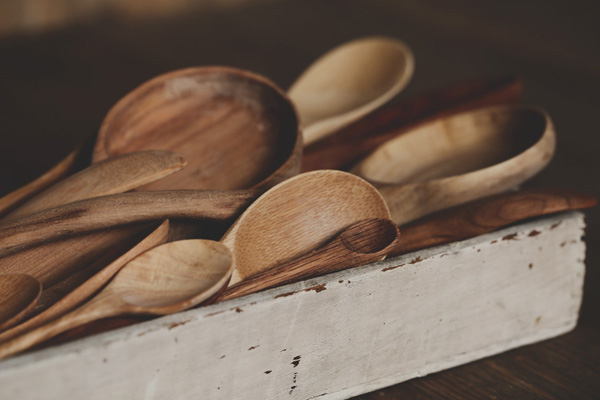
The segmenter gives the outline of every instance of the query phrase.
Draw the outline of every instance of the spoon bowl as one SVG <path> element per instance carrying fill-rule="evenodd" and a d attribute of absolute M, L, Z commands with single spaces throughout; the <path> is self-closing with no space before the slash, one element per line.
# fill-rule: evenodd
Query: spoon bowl
<path fill-rule="evenodd" d="M 369 37 L 348 42 L 331 50 L 316 61 L 303 73 L 289 89 L 288 93 L 298 110 L 303 128 L 304 144 L 307 145 L 327 135 L 360 118 L 390 100 L 408 84 L 414 69 L 414 58 L 409 47 L 401 41 L 384 37 Z"/>
<path fill-rule="evenodd" d="M 549 163 L 555 151 L 555 135 L 553 125 L 548 115 L 540 109 L 523 106 L 503 106 L 470 111 L 422 125 L 392 140 L 386 142 L 353 168 L 352 172 L 366 179 L 377 187 L 388 204 L 394 221 L 400 225 L 434 212 L 486 196 L 506 191 L 535 175 Z"/>
<path fill-rule="evenodd" d="M 42 285 L 37 279 L 29 275 L 23 274 L 6 274 L 0 276 L 0 292 L 2 295 L 0 298 L 0 332 L 14 325 L 27 315 L 30 310 L 32 310 L 41 294 L 42 290 Z"/>
<path fill-rule="evenodd" d="M 124 153 L 151 149 L 170 150 L 182 154 L 188 161 L 187 168 L 175 176 L 145 185 L 142 190 L 204 189 L 223 190 L 254 188 L 266 188 L 300 172 L 301 140 L 296 113 L 289 99 L 279 88 L 264 77 L 242 70 L 225 67 L 198 67 L 174 71 L 155 77 L 131 92 L 113 106 L 102 123 L 93 153 L 93 162 Z"/>

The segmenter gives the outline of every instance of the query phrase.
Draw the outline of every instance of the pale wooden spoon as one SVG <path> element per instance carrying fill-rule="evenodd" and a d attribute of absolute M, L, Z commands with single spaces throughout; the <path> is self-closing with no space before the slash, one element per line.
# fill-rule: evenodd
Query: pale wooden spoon
<path fill-rule="evenodd" d="M 125 265 L 108 285 L 96 296 L 79 308 L 50 323 L 0 345 L 0 359 L 4 358 L 21 351 L 74 327 L 102 318 L 127 314 L 139 314 L 162 315 L 177 312 L 194 306 L 216 294 L 227 282 L 232 272 L 232 255 L 225 245 L 218 242 L 203 240 L 186 240 L 164 244 L 140 255 Z"/>
<path fill-rule="evenodd" d="M 413 130 L 385 143 L 353 168 L 352 172 L 366 179 L 377 187 L 389 206 L 394 222 L 400 225 L 437 211 L 486 196 L 502 192 L 522 183 L 536 174 L 548 164 L 554 153 L 556 140 L 553 125 L 547 113 L 540 109 L 531 107 L 514 105 L 480 109 L 463 113 L 419 126 Z"/>
<path fill-rule="evenodd" d="M 0 276 L 0 332 L 14 325 L 27 315 L 27 314 L 35 305 L 42 292 L 42 285 L 36 278 L 25 274 L 6 274 Z"/>
<path fill-rule="evenodd" d="M 390 100 L 404 88 L 411 79 L 414 68 L 414 57 L 408 46 L 402 42 L 391 38 L 381 37 L 369 37 L 351 41 L 335 48 L 319 58 L 303 73 L 289 89 L 288 93 L 298 110 L 303 128 L 304 146 L 312 143 L 357 120 Z"/>
<path fill-rule="evenodd" d="M 0 333 L 0 342 L 10 339 L 59 317 L 77 307 L 105 285 L 120 269 L 130 261 L 141 254 L 167 242 L 169 234 L 169 222 L 167 219 L 137 244 L 108 265 L 100 262 L 101 269 L 88 279 L 57 301 L 49 301 L 52 305 L 33 317 L 7 331 Z M 93 265 L 79 272 L 80 273 L 86 273 L 88 268 L 97 268 Z M 65 282 L 61 282 L 61 286 L 64 286 Z M 54 286 L 48 289 L 52 290 Z"/>
<path fill-rule="evenodd" d="M 319 247 L 340 231 L 361 220 L 372 218 L 389 218 L 389 212 L 385 202 L 375 188 L 361 178 L 345 172 L 330 170 L 322 170 L 305 173 L 289 179 L 272 188 L 251 204 L 224 235 L 222 241 L 231 249 L 234 256 L 235 268 L 231 281 L 231 285 L 238 282 L 284 261 L 307 253 Z"/>
<path fill-rule="evenodd" d="M 314 251 L 284 262 L 245 279 L 229 287 L 215 298 L 213 302 L 219 302 L 267 289 L 334 272 L 363 265 L 384 259 L 388 253 L 394 249 L 398 242 L 400 234 L 397 227 L 391 220 L 378 218 L 380 219 L 367 219 L 352 225 L 344 230 L 332 240 Z"/>
<path fill-rule="evenodd" d="M 85 169 L 64 179 L 30 200 L 8 215 L 3 218 L 3 222 L 40 211 L 80 200 L 111 194 L 125 192 L 172 174 L 184 168 L 187 162 L 181 155 L 170 151 L 158 151 L 154 150 L 126 154 L 96 163 Z"/>

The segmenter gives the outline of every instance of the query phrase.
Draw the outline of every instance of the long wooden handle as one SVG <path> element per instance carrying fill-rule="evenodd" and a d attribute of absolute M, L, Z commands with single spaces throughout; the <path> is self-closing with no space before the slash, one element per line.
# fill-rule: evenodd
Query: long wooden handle
<path fill-rule="evenodd" d="M 72 312 L 64 315 L 60 318 L 18 337 L 0 344 L 0 360 L 22 351 L 51 338 L 70 329 L 101 318 L 118 315 L 121 311 L 119 308 L 105 307 L 105 303 L 111 299 L 101 293 L 84 305 Z"/>
<path fill-rule="evenodd" d="M 285 262 L 246 279 L 228 288 L 213 301 L 218 302 L 298 281 L 309 277 L 313 277 L 345 269 L 362 265 L 382 259 L 397 245 L 400 234 L 397 227 L 392 221 L 385 219 L 368 219 L 359 222 L 346 229 L 333 240 L 324 246 L 310 253 Z"/>
<path fill-rule="evenodd" d="M 493 196 L 469 203 L 447 210 L 424 220 L 402 228 L 402 238 L 389 256 L 395 256 L 425 248 L 465 239 L 487 233 L 523 220 L 548 214 L 571 210 L 590 208 L 597 204 L 597 199 L 592 196 L 580 192 L 568 190 L 543 188 L 544 189 L 531 189 L 505 193 Z"/>
<path fill-rule="evenodd" d="M 451 85 L 422 96 L 412 98 L 404 102 L 379 110 L 322 140 L 309 145 L 304 149 L 302 165 L 304 171 L 323 169 L 346 169 L 359 159 L 363 158 L 384 142 L 401 134 L 419 124 L 442 117 L 477 108 L 517 102 L 522 97 L 523 87 L 521 80 L 512 75 L 494 79 L 480 79 Z"/>
<path fill-rule="evenodd" d="M 0 257 L 49 241 L 79 234 L 123 225 L 175 218 L 186 218 L 219 221 L 229 220 L 239 215 L 260 193 L 252 190 L 238 191 L 203 191 L 183 190 L 181 191 L 133 192 L 99 197 L 80 201 L 40 212 L 0 225 Z"/>
<path fill-rule="evenodd" d="M 170 175 L 184 168 L 187 162 L 182 155 L 169 151 L 152 150 L 123 154 L 94 164 L 64 179 L 27 202 L 5 217 L 4 221 L 13 220 L 19 217 L 72 202 L 95 197 L 125 192 Z"/>

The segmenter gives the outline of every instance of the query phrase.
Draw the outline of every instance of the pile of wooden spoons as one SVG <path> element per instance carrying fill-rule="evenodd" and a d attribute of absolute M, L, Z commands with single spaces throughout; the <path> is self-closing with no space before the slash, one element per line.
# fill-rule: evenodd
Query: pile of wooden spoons
<path fill-rule="evenodd" d="M 133 90 L 113 106 L 94 137 L 37 180 L 0 199 L 0 359 L 20 352 L 74 327 L 105 317 L 127 314 L 163 315 L 207 303 L 223 301 L 299 280 L 370 263 L 394 255 L 481 234 L 532 217 L 596 205 L 596 200 L 581 193 L 548 189 L 509 191 L 542 170 L 551 159 L 555 149 L 555 135 L 550 117 L 541 109 L 514 105 L 523 89 L 515 78 L 456 84 L 415 102 L 426 106 L 411 114 L 394 107 L 379 109 L 407 85 L 415 68 L 412 53 L 404 43 L 390 38 L 373 37 L 352 41 L 329 51 L 308 68 L 285 93 L 265 77 L 230 67 L 195 67 L 162 74 Z M 304 168 L 316 171 L 302 173 L 302 149 L 308 144 Z"/>

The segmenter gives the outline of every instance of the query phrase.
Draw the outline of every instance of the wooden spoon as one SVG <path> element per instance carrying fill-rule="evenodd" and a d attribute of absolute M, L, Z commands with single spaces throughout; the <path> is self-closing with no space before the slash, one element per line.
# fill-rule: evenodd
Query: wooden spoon
<path fill-rule="evenodd" d="M 0 332 L 12 326 L 24 318 L 35 305 L 42 292 L 42 285 L 37 279 L 29 275 L 23 274 L 6 274 L 0 276 L 0 311 Z"/>
<path fill-rule="evenodd" d="M 0 225 L 0 257 L 4 257 L 47 242 L 94 231 L 126 225 L 143 223 L 173 218 L 186 218 L 215 221 L 231 221 L 237 216 L 260 194 L 257 190 L 235 191 L 205 191 L 183 190 L 181 191 L 132 192 L 104 196 L 83 200 L 33 214 Z"/>
<path fill-rule="evenodd" d="M 229 287 L 214 299 L 215 302 L 223 301 L 263 290 L 338 271 L 363 265 L 384 259 L 388 252 L 393 250 L 398 243 L 400 234 L 397 227 L 392 221 L 385 219 L 368 219 L 359 222 L 345 229 L 330 242 L 309 253 L 277 265 L 243 280 Z"/>
<path fill-rule="evenodd" d="M 136 245 L 112 262 L 107 265 L 99 262 L 101 269 L 90 278 L 78 286 L 52 305 L 33 317 L 11 329 L 0 334 L 0 342 L 10 339 L 59 317 L 77 307 L 89 298 L 100 289 L 125 265 L 130 261 L 139 255 L 151 249 L 163 244 L 167 241 L 169 232 L 169 222 L 167 219 Z M 90 268 L 97 269 L 93 264 Z"/>
<path fill-rule="evenodd" d="M 287 92 L 298 109 L 303 127 L 304 144 L 307 145 L 323 137 L 360 118 L 390 100 L 406 86 L 412 76 L 414 65 L 413 54 L 406 44 L 394 39 L 382 37 L 371 37 L 351 41 L 335 48 L 318 59 L 298 78 Z"/>
<path fill-rule="evenodd" d="M 387 142 L 353 168 L 353 172 L 371 182 L 377 187 L 389 206 L 394 222 L 400 225 L 437 211 L 479 198 L 505 191 L 523 182 L 537 173 L 549 163 L 555 150 L 555 135 L 553 125 L 548 115 L 540 109 L 522 106 L 503 106 L 467 112 L 420 126 L 405 134 Z"/>
<path fill-rule="evenodd" d="M 233 284 L 289 259 L 294 258 L 318 248 L 340 231 L 361 220 L 371 218 L 389 218 L 389 212 L 385 203 L 375 188 L 360 178 L 345 172 L 329 170 L 322 170 L 302 174 L 283 182 L 266 192 L 246 209 L 221 239 L 230 248 L 234 256 L 235 269 L 231 280 Z"/>
<path fill-rule="evenodd" d="M 484 107 L 517 103 L 523 94 L 523 82 L 517 77 L 510 75 L 496 78 L 478 79 L 448 85 L 421 96 L 417 96 L 375 111 L 346 127 L 317 142 L 311 144 L 303 149 L 302 170 L 307 171 L 322 169 L 348 169 L 385 142 L 409 131 L 419 124 L 462 112 Z"/>
<path fill-rule="evenodd" d="M 572 190 L 540 188 L 515 191 L 492 196 L 449 209 L 432 216 L 422 221 L 415 222 L 402 228 L 402 239 L 391 252 L 389 256 L 395 256 L 425 248 L 465 239 L 494 231 L 526 219 L 559 212 L 593 207 L 597 205 L 597 199 L 592 196 Z"/>
<path fill-rule="evenodd" d="M 164 244 L 140 255 L 125 265 L 108 285 L 98 294 L 88 302 L 74 311 L 50 323 L 0 345 L 0 359 L 24 350 L 71 328 L 102 318 L 127 314 L 139 314 L 162 315 L 177 312 L 194 306 L 214 295 L 227 283 L 232 271 L 232 256 L 227 247 L 218 242 L 203 240 L 187 240 Z"/>
<path fill-rule="evenodd" d="M 172 150 L 184 155 L 189 162 L 187 168 L 179 174 L 144 186 L 144 190 L 164 190 L 197 189 L 225 190 L 253 188 L 265 189 L 299 172 L 300 168 L 302 142 L 295 110 L 289 99 L 275 84 L 263 77 L 243 70 L 225 67 L 199 67 L 174 71 L 156 77 L 138 87 L 118 102 L 108 113 L 101 126 L 93 155 L 94 162 L 124 153 L 152 149 Z"/>
<path fill-rule="evenodd" d="M 125 192 L 177 172 L 185 167 L 186 161 L 181 155 L 168 151 L 144 151 L 123 155 L 99 162 L 61 181 L 35 197 L 4 218 L 3 222 L 7 221 L 42 210 L 85 199 L 111 194 Z"/>

